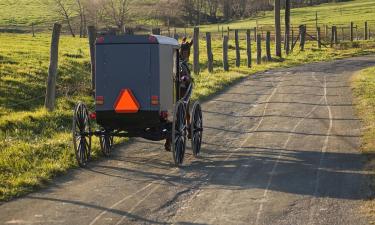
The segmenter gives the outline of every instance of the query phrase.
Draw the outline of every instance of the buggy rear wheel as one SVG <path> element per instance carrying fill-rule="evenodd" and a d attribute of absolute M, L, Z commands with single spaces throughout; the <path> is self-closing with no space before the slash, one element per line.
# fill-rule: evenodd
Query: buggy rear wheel
<path fill-rule="evenodd" d="M 105 133 L 99 137 L 100 141 L 100 145 L 101 149 L 102 152 L 105 157 L 109 157 L 110 156 L 113 145 L 113 136 L 109 136 L 111 135 Z"/>
<path fill-rule="evenodd" d="M 73 136 L 73 143 L 77 162 L 81 167 L 85 167 L 90 158 L 91 150 L 91 129 L 90 125 L 89 114 L 86 106 L 82 103 L 78 103 L 74 109 L 72 130 Z"/>
<path fill-rule="evenodd" d="M 174 161 L 176 166 L 182 165 L 184 158 L 186 146 L 186 114 L 185 105 L 182 101 L 178 101 L 175 106 L 174 113 L 172 129 L 172 152 Z"/>
<path fill-rule="evenodd" d="M 199 154 L 201 149 L 202 138 L 203 134 L 203 123 L 201 107 L 199 103 L 200 102 L 195 102 L 192 109 L 190 130 L 191 138 L 191 145 L 193 150 L 193 154 L 196 158 Z"/>

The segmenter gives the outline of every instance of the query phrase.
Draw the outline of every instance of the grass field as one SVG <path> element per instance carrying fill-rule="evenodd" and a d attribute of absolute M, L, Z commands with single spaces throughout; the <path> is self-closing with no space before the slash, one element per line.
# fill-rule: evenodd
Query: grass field
<path fill-rule="evenodd" d="M 43 4 L 41 0 L 0 0 L 0 26 L 9 25 L 16 25 L 20 26 L 31 25 L 32 23 L 39 24 L 52 21 L 58 19 L 58 16 L 45 4 Z"/>
<path fill-rule="evenodd" d="M 37 25 L 51 24 L 56 21 L 61 21 L 61 17 L 50 7 L 54 5 L 52 0 L 0 0 L 0 26 L 29 26 L 33 23 Z M 158 0 L 133 0 L 131 15 L 132 20 L 134 20 L 138 23 L 143 25 L 148 24 L 154 24 L 159 22 L 152 19 L 145 19 L 146 15 L 142 15 L 141 13 L 152 10 L 153 4 L 157 4 Z M 71 12 L 73 17 L 78 15 L 76 11 L 72 10 Z"/>
<path fill-rule="evenodd" d="M 374 26 L 373 30 L 375 31 L 375 1 L 371 0 L 353 0 L 345 2 L 332 4 L 332 3 L 309 7 L 292 9 L 292 25 L 297 26 L 301 24 L 306 24 L 315 25 L 315 12 L 318 12 L 319 24 L 338 25 L 349 25 L 350 21 L 353 21 L 357 24 L 362 27 L 365 21 L 370 21 L 370 26 Z M 40 0 L 0 0 L 0 26 L 9 25 L 29 25 L 33 23 L 39 24 L 56 20 L 59 18 L 49 7 Z M 220 24 L 220 26 L 229 26 L 233 29 L 245 29 L 255 27 L 257 22 L 260 26 L 273 24 L 273 12 L 266 12 L 265 15 L 247 19 L 232 21 L 225 24 Z M 137 21 L 142 22 L 142 24 L 155 24 L 155 21 L 149 21 L 142 19 L 138 9 L 140 7 L 134 7 L 134 12 L 137 15 L 131 15 L 137 17 Z M 211 25 L 203 25 L 201 27 L 204 32 L 209 31 L 214 32 L 218 30 L 218 25 L 215 24 Z M 147 11 L 151 9 L 148 4 L 153 1 L 147 0 L 137 2 L 141 6 L 143 5 Z"/>
<path fill-rule="evenodd" d="M 352 21 L 362 27 L 366 20 L 373 26 L 375 26 L 375 1 L 371 0 L 355 0 L 333 4 L 331 3 L 323 4 L 311 7 L 298 8 L 292 9 L 291 16 L 291 25 L 297 28 L 300 24 L 315 25 L 316 12 L 318 12 L 318 20 L 320 25 L 344 25 L 349 26 L 350 22 Z M 265 15 L 253 18 L 229 22 L 223 25 L 225 29 L 228 25 L 232 29 L 247 29 L 256 27 L 258 21 L 258 26 L 267 25 L 272 25 L 274 22 L 273 11 L 265 12 Z M 218 31 L 218 25 L 201 25 L 202 31 L 209 31 L 213 32 Z M 282 20 L 284 17 L 284 10 L 282 10 Z"/>

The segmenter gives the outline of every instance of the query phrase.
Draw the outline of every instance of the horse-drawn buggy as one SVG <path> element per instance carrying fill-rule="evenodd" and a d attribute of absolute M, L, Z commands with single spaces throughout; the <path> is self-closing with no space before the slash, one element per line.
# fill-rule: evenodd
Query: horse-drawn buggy
<path fill-rule="evenodd" d="M 95 112 L 90 113 L 84 103 L 78 103 L 75 108 L 73 118 L 73 139 L 76 158 L 80 166 L 86 166 L 90 158 L 91 150 L 91 136 L 99 136 L 101 149 L 104 156 L 109 156 L 113 145 L 113 137 L 139 137 L 153 141 L 166 140 L 165 149 L 171 150 L 176 166 L 183 164 L 187 139 L 191 139 L 191 144 L 194 156 L 197 156 L 200 152 L 203 128 L 202 123 L 202 114 L 200 104 L 196 101 L 189 112 L 190 99 L 193 89 L 193 82 L 188 82 L 191 73 L 186 63 L 180 59 L 180 46 L 177 40 L 167 37 L 152 35 L 136 36 L 126 35 L 124 36 L 101 36 L 96 41 L 95 103 Z M 90 121 L 94 119 L 100 128 L 93 132 Z"/>

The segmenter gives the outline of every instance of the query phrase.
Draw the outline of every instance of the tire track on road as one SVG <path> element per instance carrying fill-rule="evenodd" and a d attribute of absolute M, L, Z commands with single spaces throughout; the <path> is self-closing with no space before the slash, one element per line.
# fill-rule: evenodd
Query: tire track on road
<path fill-rule="evenodd" d="M 111 210 L 115 208 L 123 203 L 127 200 L 128 200 L 146 190 L 160 180 L 155 180 L 137 191 L 131 194 L 124 197 L 124 198 L 117 202 L 112 205 L 107 209 L 103 211 L 99 214 L 91 221 L 89 225 L 93 225 L 103 216 Z M 135 204 L 135 206 L 128 212 L 130 213 L 132 212 L 143 202 L 162 185 L 161 184 L 160 182 L 159 184 L 146 194 L 144 198 L 143 198 Z M 171 175 L 174 173 L 180 171 L 179 167 L 174 169 L 169 173 L 164 176 L 167 176 Z M 215 135 L 212 139 L 218 138 L 217 137 L 222 134 L 226 131 L 222 131 L 216 135 Z M 123 216 L 117 224 L 121 223 L 126 217 L 127 216 Z M 278 88 L 274 86 L 274 90 L 271 95 L 272 97 L 277 89 Z M 226 162 L 234 153 L 234 152 L 228 156 L 225 160 Z M 242 124 L 238 124 L 234 126 L 233 125 L 232 129 L 237 127 L 241 125 Z M 263 119 L 265 111 L 263 111 L 263 115 L 260 123 L 264 120 Z M 211 174 L 209 179 L 211 179 L 213 174 L 215 173 Z M 197 185 L 200 186 L 204 184 L 202 183 Z M 258 125 L 256 129 L 261 125 L 259 124 Z M 189 160 L 193 157 L 189 157 L 188 160 Z M 272 84 L 274 84 L 272 79 Z M 266 105 L 265 108 L 267 107 Z M 234 150 L 237 151 L 239 150 Z M 185 177 L 180 177 L 183 178 Z"/>
<path fill-rule="evenodd" d="M 263 211 L 265 201 L 266 203 L 267 201 L 267 197 L 269 190 L 270 187 L 278 165 L 280 161 L 282 153 L 282 151 L 280 150 L 276 160 L 272 168 L 270 176 L 265 190 L 264 191 L 262 198 L 263 198 L 258 209 L 256 216 L 255 224 L 258 225 L 259 223 L 260 217 Z M 291 139 L 294 134 L 293 134 L 307 117 L 309 117 L 317 108 L 324 98 L 326 98 L 326 88 L 324 91 L 324 96 L 319 100 L 317 105 L 312 108 L 312 110 L 307 113 L 304 117 L 300 119 L 296 125 L 293 128 L 288 136 L 288 137 L 283 146 L 283 149 L 286 149 Z"/>
<path fill-rule="evenodd" d="M 277 92 L 278 88 L 283 81 L 283 77 L 279 83 L 275 86 L 274 83 L 274 79 L 271 80 L 273 86 L 273 90 L 266 100 L 267 103 L 265 105 L 261 116 L 259 122 L 258 122 L 256 127 L 255 127 L 249 131 L 250 133 L 251 134 L 259 128 L 263 122 L 268 106 L 271 99 L 275 94 Z M 227 156 L 224 160 L 224 162 L 229 160 L 237 151 L 241 150 L 246 143 L 250 137 L 252 135 L 250 135 L 239 145 L 241 146 L 237 148 Z M 189 198 L 190 199 L 194 199 L 199 193 L 199 187 L 204 185 L 207 181 L 205 181 L 198 185 L 198 191 Z M 206 180 L 211 180 L 215 173 L 216 172 L 212 172 L 208 177 Z M 237 127 L 242 124 L 239 124 L 232 126 L 231 129 L 235 129 Z M 248 114 L 253 109 L 251 108 L 245 113 Z M 175 221 L 175 217 L 171 219 L 172 223 L 176 222 Z M 222 134 L 226 131 L 222 131 L 217 134 Z M 195 223 L 198 219 L 197 217 L 197 219 L 192 222 Z M 219 135 L 215 135 L 215 139 L 217 136 Z M 176 211 L 176 215 L 178 214 Z M 275 77 L 278 78 L 280 77 Z"/>
<path fill-rule="evenodd" d="M 318 191 L 320 183 L 320 178 L 321 174 L 320 173 L 323 162 L 326 154 L 329 141 L 329 137 L 331 133 L 333 125 L 333 119 L 331 108 L 328 101 L 327 94 L 327 85 L 326 76 L 324 76 L 324 97 L 325 103 L 327 107 L 329 118 L 329 127 L 327 131 L 323 146 L 321 150 L 321 153 L 319 163 L 317 170 L 316 180 L 315 183 L 314 194 L 312 199 L 310 203 L 312 206 L 310 210 L 309 220 L 308 224 L 311 225 L 313 224 L 313 220 L 316 209 L 316 204 L 319 200 L 317 199 Z"/>

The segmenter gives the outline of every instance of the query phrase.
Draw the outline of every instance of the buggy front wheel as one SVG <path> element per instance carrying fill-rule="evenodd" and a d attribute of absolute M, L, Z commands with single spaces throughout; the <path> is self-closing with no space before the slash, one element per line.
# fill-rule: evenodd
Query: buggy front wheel
<path fill-rule="evenodd" d="M 199 154 L 201 149 L 202 138 L 203 134 L 203 121 L 201 107 L 199 103 L 200 102 L 195 102 L 195 103 L 192 108 L 190 131 L 191 137 L 191 145 L 193 150 L 193 154 L 196 158 Z"/>
<path fill-rule="evenodd" d="M 73 136 L 73 142 L 75 153 L 76 159 L 80 167 L 85 167 L 90 159 L 91 149 L 91 129 L 90 125 L 89 114 L 86 106 L 82 103 L 78 103 L 74 109 L 72 130 Z"/>
<path fill-rule="evenodd" d="M 100 144 L 101 150 L 103 154 L 105 157 L 109 157 L 110 156 L 113 145 L 113 136 L 109 136 L 111 135 L 105 133 L 105 134 L 100 136 L 99 138 L 100 140 Z"/>
<path fill-rule="evenodd" d="M 185 153 L 186 145 L 186 114 L 185 105 L 182 101 L 178 101 L 175 106 L 173 119 L 172 132 L 172 152 L 174 161 L 176 166 L 180 166 L 183 162 Z"/>

